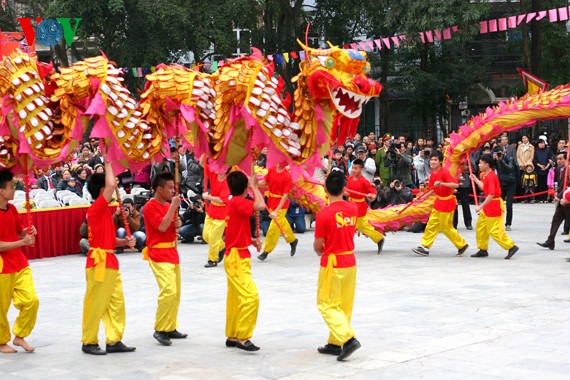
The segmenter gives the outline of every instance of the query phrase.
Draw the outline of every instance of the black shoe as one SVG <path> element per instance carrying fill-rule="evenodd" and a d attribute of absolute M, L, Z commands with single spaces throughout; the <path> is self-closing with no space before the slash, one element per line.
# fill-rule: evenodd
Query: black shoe
<path fill-rule="evenodd" d="M 459 249 L 457 254 L 455 255 L 457 256 L 461 256 L 467 249 L 469 247 L 467 243 L 465 246 Z"/>
<path fill-rule="evenodd" d="M 547 248 L 551 250 L 554 250 L 555 246 L 554 242 L 544 241 L 546 242 L 542 243 L 537 242 L 537 246 L 538 245 L 542 247 Z M 567 241 L 570 242 L 570 240 Z M 565 241 L 566 243 L 566 240 Z"/>
<path fill-rule="evenodd" d="M 476 253 L 471 255 L 471 257 L 486 257 L 488 256 L 488 252 L 485 250 L 480 250 Z"/>
<path fill-rule="evenodd" d="M 226 250 L 224 247 L 219 253 L 218 258 L 218 263 L 222 262 L 224 258 Z"/>
<path fill-rule="evenodd" d="M 239 341 L 235 341 L 233 340 L 227 339 L 225 343 L 226 347 L 236 347 L 238 342 Z"/>
<path fill-rule="evenodd" d="M 473 230 L 473 227 L 471 226 L 467 226 L 466 229 L 469 230 Z"/>
<path fill-rule="evenodd" d="M 429 255 L 429 251 L 425 250 L 423 247 L 419 246 L 420 247 L 414 248 L 412 250 L 413 252 L 419 255 L 423 256 L 427 256 Z"/>
<path fill-rule="evenodd" d="M 167 334 L 168 333 L 155 331 L 153 335 L 154 338 L 161 344 L 166 346 L 170 346 L 172 343 L 170 339 Z"/>
<path fill-rule="evenodd" d="M 565 238 L 564 243 L 570 243 L 570 239 L 566 239 Z"/>
<path fill-rule="evenodd" d="M 248 340 L 242 344 L 238 341 L 236 343 L 236 347 L 246 351 L 251 351 L 249 352 L 257 351 L 261 348 L 256 346 L 249 340 Z"/>
<path fill-rule="evenodd" d="M 261 254 L 257 256 L 258 259 L 262 261 L 263 261 L 268 257 L 268 253 L 266 252 L 262 252 Z"/>
<path fill-rule="evenodd" d="M 342 361 L 347 358 L 358 349 L 362 346 L 356 338 L 351 338 L 350 340 L 345 343 L 340 354 L 337 358 L 338 361 Z"/>
<path fill-rule="evenodd" d="M 383 237 L 382 240 L 381 240 L 377 243 L 378 251 L 377 249 L 377 254 L 381 254 L 385 240 Z"/>
<path fill-rule="evenodd" d="M 298 239 L 295 239 L 291 244 L 290 242 L 291 249 L 290 253 L 291 257 L 295 255 L 297 246 L 298 244 Z"/>
<path fill-rule="evenodd" d="M 101 350 L 98 344 L 83 344 L 82 347 L 82 352 L 93 355 L 105 355 L 108 353 L 102 350 Z"/>
<path fill-rule="evenodd" d="M 188 334 L 181 333 L 176 330 L 172 330 L 174 331 L 167 332 L 166 334 L 169 339 L 183 339 L 187 338 Z"/>
<path fill-rule="evenodd" d="M 560 234 L 563 235 L 567 235 L 570 233 L 568 231 L 564 231 Z"/>
<path fill-rule="evenodd" d="M 506 259 L 510 259 L 519 249 L 519 247 L 515 245 L 510 249 L 508 251 L 508 255 L 504 258 Z"/>
<path fill-rule="evenodd" d="M 125 345 L 120 341 L 112 345 L 107 344 L 106 347 L 106 352 L 109 353 L 119 353 L 132 352 L 136 350 L 136 348 L 134 347 L 128 347 Z"/>
<path fill-rule="evenodd" d="M 564 259 L 568 262 L 570 262 L 570 258 L 568 258 Z"/>
<path fill-rule="evenodd" d="M 215 267 L 217 266 L 217 262 L 208 260 L 206 265 L 205 263 L 204 267 L 207 268 Z"/>
<path fill-rule="evenodd" d="M 342 347 L 340 346 L 335 345 L 331 344 L 326 344 L 325 346 L 319 347 L 317 349 L 319 353 L 324 354 L 328 354 L 338 356 L 340 355 L 342 351 Z"/>

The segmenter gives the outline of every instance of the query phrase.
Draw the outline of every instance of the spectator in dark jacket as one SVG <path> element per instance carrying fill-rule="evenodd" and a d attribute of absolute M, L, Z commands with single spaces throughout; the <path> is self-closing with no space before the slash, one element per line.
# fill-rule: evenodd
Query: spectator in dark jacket
<path fill-rule="evenodd" d="M 496 170 L 501 187 L 501 193 L 503 198 L 506 199 L 506 210 L 505 229 L 510 232 L 511 228 L 513 215 L 513 208 L 512 206 L 516 189 L 516 184 L 517 184 L 515 172 L 515 165 L 513 159 L 508 154 L 504 154 L 503 148 L 499 146 L 495 147 L 493 156 L 497 163 Z"/>
<path fill-rule="evenodd" d="M 538 143 L 538 147 L 534 153 L 534 165 L 537 173 L 538 181 L 537 192 L 543 192 L 547 190 L 547 178 L 548 172 L 550 168 L 553 164 L 553 156 L 551 151 L 546 146 L 546 141 L 539 138 Z M 540 203 L 544 203 L 546 200 L 546 194 L 541 194 L 536 196 L 537 201 Z"/>

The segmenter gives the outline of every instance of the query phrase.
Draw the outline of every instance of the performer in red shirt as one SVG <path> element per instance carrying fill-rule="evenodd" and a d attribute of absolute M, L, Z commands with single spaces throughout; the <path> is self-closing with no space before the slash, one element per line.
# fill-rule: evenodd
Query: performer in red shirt
<path fill-rule="evenodd" d="M 143 251 L 143 259 L 148 260 L 149 265 L 155 276 L 160 291 L 159 293 L 153 337 L 160 343 L 164 345 L 172 345 L 171 339 L 182 339 L 188 336 L 177 331 L 177 318 L 181 293 L 181 284 L 179 255 L 176 246 L 177 229 L 181 227 L 181 223 L 178 211 L 181 203 L 180 196 L 175 194 L 175 179 L 173 174 L 169 172 L 157 174 L 153 180 L 152 187 L 155 193 L 154 198 L 147 202 L 143 210 L 147 236 L 146 242 L 147 246 Z"/>
<path fill-rule="evenodd" d="M 361 346 L 359 342 L 355 337 L 355 332 L 350 325 L 354 301 L 356 278 L 356 262 L 354 252 L 354 237 L 357 223 L 358 211 L 357 206 L 352 202 L 344 201 L 342 197 L 345 184 L 344 174 L 339 171 L 332 171 L 326 179 L 325 187 L 331 203 L 317 214 L 314 244 L 314 249 L 318 256 L 321 256 L 319 273 L 317 302 L 318 308 L 330 331 L 329 337 L 326 345 L 317 349 L 319 353 L 336 355 L 339 361 L 344 360 Z"/>
<path fill-rule="evenodd" d="M 15 336 L 12 343 L 23 348 L 26 352 L 33 352 L 34 348 L 25 341 L 35 326 L 39 303 L 34 286 L 31 269 L 25 256 L 20 247 L 33 245 L 37 231 L 33 225 L 30 230 L 22 227 L 17 209 L 7 201 L 14 200 L 15 186 L 12 173 L 3 168 L 0 172 L 0 302 L 0 353 L 16 353 L 15 349 L 7 344 L 11 338 L 10 327 L 7 315 L 12 301 L 19 312 L 12 331 Z"/>
<path fill-rule="evenodd" d="M 479 180 L 473 173 L 470 177 L 484 193 L 485 198 L 483 202 L 476 207 L 476 212 L 479 213 L 479 217 L 476 228 L 476 238 L 479 251 L 470 257 L 488 257 L 488 245 L 489 237 L 491 237 L 504 249 L 509 251 L 505 259 L 510 259 L 519 249 L 506 233 L 503 225 L 504 213 L 504 205 L 501 196 L 501 190 L 500 183 L 497 176 L 492 167 L 495 163 L 491 155 L 485 154 L 480 157 L 479 164 L 479 170 L 484 181 Z"/>
<path fill-rule="evenodd" d="M 112 214 L 108 206 L 115 190 L 116 182 L 111 163 L 106 160 L 104 173 L 94 173 L 88 181 L 87 189 L 95 201 L 89 208 L 87 215 L 88 223 L 88 237 L 90 249 L 87 255 L 86 270 L 86 292 L 84 300 L 82 335 L 82 351 L 87 354 L 98 355 L 103 355 L 107 353 L 130 352 L 134 351 L 136 347 L 127 347 L 122 342 L 122 336 L 124 331 L 126 318 L 121 275 L 119 269 L 119 264 L 114 252 L 115 246 L 135 246 L 136 240 L 134 236 L 121 239 L 116 237 Z M 106 351 L 101 350 L 98 344 L 98 333 L 101 319 L 105 327 L 106 335 Z"/>
<path fill-rule="evenodd" d="M 257 288 L 251 276 L 251 257 L 248 246 L 252 244 L 250 218 L 255 211 L 259 211 L 265 209 L 265 202 L 259 190 L 257 176 L 251 175 L 249 183 L 254 195 L 254 201 L 245 198 L 248 192 L 248 180 L 244 173 L 236 171 L 228 174 L 227 181 L 232 197 L 227 203 L 226 228 L 226 248 L 224 266 L 226 272 L 228 285 L 226 319 L 226 346 L 239 348 L 248 351 L 256 351 L 260 349 L 251 342 L 251 338 L 256 325 L 259 306 L 259 300 Z"/>
<path fill-rule="evenodd" d="M 227 201 L 230 194 L 226 179 L 227 172 L 218 172 L 220 173 L 211 172 L 209 174 L 210 192 L 203 192 L 202 197 L 205 202 L 210 201 L 206 210 L 206 216 L 203 229 L 203 240 L 208 243 L 209 248 L 208 253 L 208 259 L 205 268 L 216 267 L 218 263 L 222 261 L 225 251 L 225 246 L 223 238 L 225 228 L 226 206 Z"/>
<path fill-rule="evenodd" d="M 461 255 L 467 250 L 468 245 L 453 226 L 453 217 L 457 204 L 456 198 L 453 195 L 454 190 L 459 186 L 457 180 L 451 176 L 448 170 L 442 167 L 443 157 L 443 153 L 439 151 L 433 151 L 430 156 L 430 166 L 432 171 L 429 182 L 429 188 L 434 190 L 437 197 L 427 225 L 421 240 L 421 246 L 411 250 L 416 253 L 423 256 L 428 256 L 430 247 L 432 246 L 439 232 L 443 232 L 448 239 L 453 243 L 458 250 L 457 256 Z"/>
<path fill-rule="evenodd" d="M 278 164 L 269 169 L 263 181 L 259 182 L 260 187 L 268 186 L 268 207 L 272 221 L 269 226 L 267 233 L 263 251 L 257 258 L 262 261 L 266 259 L 269 253 L 273 251 L 276 246 L 281 234 L 280 230 L 273 220 L 276 220 L 283 229 L 286 235 L 285 241 L 291 246 L 290 256 L 295 255 L 298 242 L 290 225 L 286 218 L 287 210 L 289 206 L 289 195 L 292 185 L 292 178 L 284 163 Z"/>
<path fill-rule="evenodd" d="M 358 218 L 356 228 L 358 231 L 371 238 L 377 245 L 377 252 L 379 255 L 382 251 L 384 243 L 384 239 L 383 235 L 372 227 L 366 215 L 369 208 L 364 196 L 348 192 L 345 191 L 345 195 L 349 196 L 349 201 L 354 202 L 358 208 Z M 370 201 L 374 200 L 377 196 L 376 191 L 372 185 L 362 174 L 364 163 L 361 159 L 355 159 L 352 164 L 351 171 L 352 175 L 348 179 L 346 189 L 365 194 Z"/>

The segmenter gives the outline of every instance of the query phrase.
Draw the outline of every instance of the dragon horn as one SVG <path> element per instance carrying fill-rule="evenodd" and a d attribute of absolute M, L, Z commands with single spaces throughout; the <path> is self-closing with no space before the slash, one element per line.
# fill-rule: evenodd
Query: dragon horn
<path fill-rule="evenodd" d="M 297 40 L 298 44 L 302 47 L 302 49 L 306 51 L 309 55 L 316 56 L 328 56 L 332 54 L 332 49 L 323 50 L 321 49 L 316 49 L 308 47 L 302 43 L 298 38 Z"/>

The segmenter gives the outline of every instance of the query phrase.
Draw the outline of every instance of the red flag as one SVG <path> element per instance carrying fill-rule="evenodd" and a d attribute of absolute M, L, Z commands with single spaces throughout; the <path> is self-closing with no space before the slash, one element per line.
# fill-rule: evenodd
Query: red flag
<path fill-rule="evenodd" d="M 517 71 L 521 74 L 523 82 L 527 91 L 527 93 L 532 95 L 537 93 L 544 92 L 548 88 L 549 84 L 539 78 L 520 68 L 517 68 Z"/>

